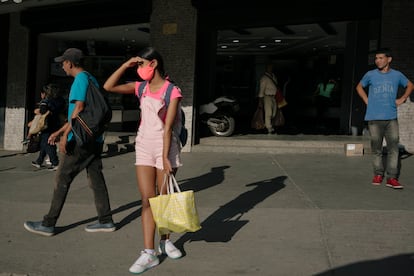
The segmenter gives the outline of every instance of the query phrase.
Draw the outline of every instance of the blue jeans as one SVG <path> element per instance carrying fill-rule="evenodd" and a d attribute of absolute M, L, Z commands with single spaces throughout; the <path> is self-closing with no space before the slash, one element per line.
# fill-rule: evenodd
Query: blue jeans
<path fill-rule="evenodd" d="M 382 120 L 368 121 L 368 127 L 370 132 L 371 138 L 371 147 L 374 154 L 373 166 L 374 174 L 384 176 L 385 174 L 383 160 L 383 140 L 385 137 L 387 151 L 386 166 L 386 170 L 387 178 L 398 178 L 399 172 L 398 168 L 399 150 L 399 127 L 397 119 L 393 120 Z"/>
<path fill-rule="evenodd" d="M 49 157 L 50 161 L 53 166 L 58 166 L 59 162 L 59 160 L 57 154 L 56 145 L 51 145 L 48 143 L 48 139 L 52 133 L 48 132 L 42 132 L 40 135 L 40 150 L 39 155 L 35 163 L 42 164 L 47 154 Z"/>
<path fill-rule="evenodd" d="M 103 147 L 103 143 L 93 143 L 85 147 L 80 147 L 69 142 L 69 143 L 75 146 L 70 150 L 70 154 L 63 155 L 56 174 L 56 183 L 49 212 L 44 217 L 42 224 L 44 226 L 55 226 L 64 204 L 71 184 L 75 177 L 84 169 L 86 169 L 90 187 L 93 191 L 95 204 L 98 215 L 99 223 L 106 223 L 113 222 L 112 217 L 107 188 L 102 170 L 102 164 L 101 155 Z"/>

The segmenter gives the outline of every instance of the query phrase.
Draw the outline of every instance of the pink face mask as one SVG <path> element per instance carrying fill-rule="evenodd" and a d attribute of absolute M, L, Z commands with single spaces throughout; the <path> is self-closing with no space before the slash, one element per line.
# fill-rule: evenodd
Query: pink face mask
<path fill-rule="evenodd" d="M 138 66 L 137 73 L 143 80 L 148 81 L 152 79 L 154 75 L 154 67 L 150 66 L 153 64 L 152 62 L 147 65 L 147 66 L 143 67 L 139 67 Z"/>

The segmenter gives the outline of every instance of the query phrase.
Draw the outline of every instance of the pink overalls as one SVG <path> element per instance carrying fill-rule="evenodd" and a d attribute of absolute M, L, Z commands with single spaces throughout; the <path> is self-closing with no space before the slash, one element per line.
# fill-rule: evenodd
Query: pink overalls
<path fill-rule="evenodd" d="M 135 165 L 150 166 L 162 170 L 163 168 L 163 161 L 162 157 L 163 147 L 164 123 L 161 118 L 165 118 L 166 112 L 165 103 L 163 99 L 168 85 L 168 81 L 166 81 L 162 88 L 154 94 L 148 97 L 149 90 L 147 84 L 140 100 L 141 116 L 141 122 L 137 132 L 135 148 L 136 154 L 136 161 Z M 169 152 L 169 158 L 172 168 L 176 168 L 182 166 L 180 155 L 180 145 L 175 135 L 172 135 L 171 140 L 171 144 Z M 157 97 L 159 93 L 159 99 L 153 97 L 153 96 Z"/>

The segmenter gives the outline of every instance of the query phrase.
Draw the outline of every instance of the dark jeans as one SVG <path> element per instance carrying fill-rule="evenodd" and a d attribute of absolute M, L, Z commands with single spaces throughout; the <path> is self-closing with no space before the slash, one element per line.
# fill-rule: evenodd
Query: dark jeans
<path fill-rule="evenodd" d="M 64 204 L 71 184 L 74 179 L 82 170 L 86 168 L 88 178 L 90 187 L 93 191 L 99 222 L 104 223 L 112 222 L 112 217 L 107 188 L 102 171 L 102 164 L 101 155 L 103 147 L 103 143 L 94 143 L 85 147 L 80 147 L 75 145 L 71 154 L 62 156 L 60 165 L 56 174 L 56 183 L 49 212 L 46 216 L 45 214 L 42 225 L 47 226 L 55 226 Z"/>
<path fill-rule="evenodd" d="M 371 147 L 374 154 L 373 166 L 374 174 L 377 175 L 385 176 L 383 161 L 383 140 L 385 137 L 387 153 L 386 164 L 386 173 L 388 178 L 398 178 L 399 172 L 398 166 L 399 156 L 399 150 L 398 146 L 399 142 L 399 126 L 397 120 L 381 120 L 379 121 L 368 121 L 368 125 L 371 137 Z"/>
<path fill-rule="evenodd" d="M 327 125 L 327 121 L 326 114 L 330 106 L 330 102 L 331 102 L 330 98 L 328 98 L 320 95 L 316 97 L 316 103 L 317 119 L 318 123 L 322 125 Z"/>
<path fill-rule="evenodd" d="M 57 154 L 56 145 L 50 145 L 48 142 L 48 138 L 50 137 L 51 133 L 47 132 L 42 132 L 40 135 L 40 150 L 39 155 L 35 163 L 42 164 L 46 155 L 48 155 L 51 163 L 54 166 L 58 166 L 59 162 Z"/>

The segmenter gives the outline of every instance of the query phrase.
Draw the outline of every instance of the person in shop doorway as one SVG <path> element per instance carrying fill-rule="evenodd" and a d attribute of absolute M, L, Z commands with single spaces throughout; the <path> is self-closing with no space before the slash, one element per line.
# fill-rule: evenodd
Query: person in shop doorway
<path fill-rule="evenodd" d="M 399 150 L 399 140 L 398 107 L 404 103 L 411 94 L 414 87 L 413 83 L 401 72 L 390 67 L 392 60 L 392 54 L 390 49 L 381 49 L 376 51 L 375 56 L 375 64 L 377 68 L 366 73 L 356 87 L 357 92 L 367 106 L 365 114 L 365 119 L 368 123 L 371 142 L 371 147 L 374 154 L 373 165 L 373 170 L 374 176 L 372 180 L 372 185 L 381 185 L 384 177 L 387 177 L 386 186 L 396 189 L 402 189 L 403 185 L 398 180 L 400 172 L 398 168 Z M 385 167 L 383 163 L 383 139 L 385 138 L 387 154 Z M 398 98 L 399 87 L 404 88 L 404 93 Z M 368 94 L 364 91 L 368 87 Z"/>
<path fill-rule="evenodd" d="M 336 81 L 333 77 L 328 74 L 325 74 L 321 82 L 319 82 L 314 93 L 316 109 L 316 125 L 318 129 L 324 130 L 328 128 L 328 121 L 327 114 L 331 105 L 332 101 L 332 94 L 336 91 L 337 87 Z"/>
<path fill-rule="evenodd" d="M 275 134 L 275 129 L 273 128 L 272 121 L 276 115 L 277 109 L 276 97 L 275 97 L 277 90 L 277 79 L 273 72 L 273 63 L 268 63 L 265 68 L 265 72 L 260 79 L 259 86 L 259 90 L 258 97 L 259 99 L 258 108 L 264 108 L 264 120 L 266 129 L 268 134 Z"/>

